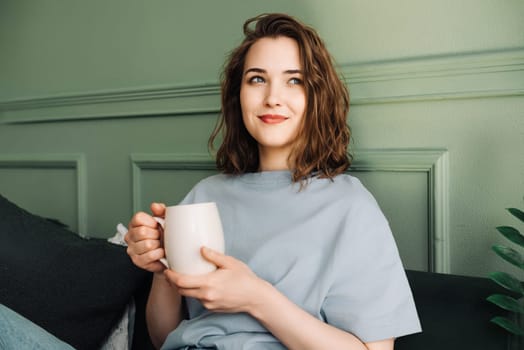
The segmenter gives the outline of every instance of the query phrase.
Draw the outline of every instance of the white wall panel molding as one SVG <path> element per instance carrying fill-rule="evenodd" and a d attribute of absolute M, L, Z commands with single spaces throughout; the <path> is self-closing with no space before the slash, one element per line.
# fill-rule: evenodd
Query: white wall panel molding
<path fill-rule="evenodd" d="M 515 96 L 524 96 L 524 48 L 510 50 L 428 57 L 340 65 L 340 69 L 349 86 L 353 105 L 386 103 Z M 127 89 L 46 96 L 14 100 L 0 101 L 0 123 L 15 123 L 128 117 L 178 115 L 216 114 L 220 108 L 220 90 L 217 82 L 180 84 L 173 86 L 149 86 Z"/>
<path fill-rule="evenodd" d="M 82 94 L 61 95 L 8 101 L 0 101 L 0 123 L 16 123 L 67 120 L 77 120 L 111 118 L 151 116 L 184 115 L 218 113 L 220 104 L 219 95 L 219 86 L 215 83 L 210 84 L 189 84 L 173 86 L 153 87 L 140 87 L 133 89 L 127 89 L 91 92 Z"/>
<path fill-rule="evenodd" d="M 77 223 L 78 233 L 84 237 L 87 233 L 87 172 L 85 155 L 81 154 L 56 154 L 0 154 L 0 171 L 3 169 L 26 169 L 30 171 L 33 169 L 68 169 L 73 170 L 76 174 L 76 189 Z"/>
<path fill-rule="evenodd" d="M 142 201 L 142 171 L 147 170 L 207 170 L 211 171 L 216 169 L 214 160 L 208 154 L 156 154 L 136 153 L 131 155 L 132 171 L 133 212 L 137 212 L 140 208 Z"/>
<path fill-rule="evenodd" d="M 423 172 L 427 174 L 428 182 L 428 235 L 428 265 L 430 271 L 445 273 L 450 273 L 449 208 L 449 165 L 448 152 L 443 149 L 382 149 L 380 150 L 355 150 L 354 155 L 354 161 L 350 170 L 358 172 L 371 172 L 375 171 L 386 172 Z"/>
<path fill-rule="evenodd" d="M 461 54 L 444 56 L 407 59 L 343 65 L 341 71 L 349 84 L 353 105 L 368 104 L 459 99 L 516 96 L 524 96 L 524 48 L 511 50 L 490 52 Z"/>

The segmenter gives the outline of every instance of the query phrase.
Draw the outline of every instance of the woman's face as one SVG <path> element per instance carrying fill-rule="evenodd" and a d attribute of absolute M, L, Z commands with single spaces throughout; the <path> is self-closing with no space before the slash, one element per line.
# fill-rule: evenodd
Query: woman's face
<path fill-rule="evenodd" d="M 305 113 L 306 105 L 306 96 L 303 81 L 303 68 L 301 64 L 298 43 L 289 37 L 261 38 L 253 44 L 246 55 L 240 94 L 240 99 L 243 121 L 250 135 L 258 142 L 261 159 L 265 156 L 277 155 L 288 157 Z"/>

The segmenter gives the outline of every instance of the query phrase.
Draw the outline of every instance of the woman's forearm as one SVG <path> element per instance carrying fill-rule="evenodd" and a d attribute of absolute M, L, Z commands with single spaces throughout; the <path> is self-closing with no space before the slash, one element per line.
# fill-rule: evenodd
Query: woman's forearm
<path fill-rule="evenodd" d="M 154 275 L 146 309 L 146 316 L 148 331 L 154 346 L 159 349 L 170 332 L 175 329 L 182 320 L 184 316 L 181 297 L 171 285 L 162 273 L 155 273 Z"/>
<path fill-rule="evenodd" d="M 310 349 L 343 349 L 366 350 L 368 349 L 356 336 L 332 326 L 314 317 L 296 305 L 271 285 L 267 282 L 263 282 L 264 287 L 259 289 L 259 294 L 256 298 L 259 302 L 252 305 L 248 312 L 262 324 L 289 349 L 305 350 Z"/>

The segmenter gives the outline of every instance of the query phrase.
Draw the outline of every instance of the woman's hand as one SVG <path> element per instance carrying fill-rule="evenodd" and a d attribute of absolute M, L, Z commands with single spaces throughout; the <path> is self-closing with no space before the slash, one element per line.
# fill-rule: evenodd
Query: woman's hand
<path fill-rule="evenodd" d="M 161 240 L 162 235 L 158 228 L 159 226 L 156 220 L 149 214 L 142 212 L 138 212 L 132 218 L 129 224 L 129 228 L 128 232 L 125 236 L 125 240 L 128 245 L 127 252 L 135 265 L 145 270 L 152 272 L 162 272 L 166 267 L 158 260 L 164 258 L 165 254 Z M 165 205 L 158 203 L 151 203 L 151 210 L 154 216 L 164 217 L 165 212 Z"/>
<path fill-rule="evenodd" d="M 180 274 L 172 270 L 165 270 L 165 274 L 169 281 L 177 288 L 180 295 L 198 299 L 208 309 L 217 312 L 233 313 L 240 312 L 250 312 L 255 305 L 260 301 L 257 294 L 270 284 L 266 282 L 255 275 L 246 264 L 234 258 L 205 247 L 201 249 L 202 256 L 207 260 L 217 265 L 217 270 L 204 275 L 186 275 Z"/>

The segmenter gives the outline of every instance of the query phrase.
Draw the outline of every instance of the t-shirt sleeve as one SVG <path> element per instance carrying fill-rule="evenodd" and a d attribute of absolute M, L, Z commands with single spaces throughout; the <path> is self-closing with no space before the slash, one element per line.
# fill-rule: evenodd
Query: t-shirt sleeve
<path fill-rule="evenodd" d="M 179 205 L 184 205 L 191 204 L 195 203 L 195 188 L 193 187 L 178 204 Z"/>
<path fill-rule="evenodd" d="M 201 203 L 209 201 L 209 193 L 211 188 L 212 190 L 217 180 L 217 176 L 211 176 L 201 180 L 197 182 L 185 196 L 177 205 L 186 205 L 190 204 Z"/>
<path fill-rule="evenodd" d="M 421 328 L 411 291 L 396 245 L 387 221 L 371 194 L 365 194 L 348 212 L 341 232 L 335 253 L 335 271 L 334 280 L 323 304 L 322 311 L 327 323 L 352 333 L 364 342 L 376 341 L 420 332 Z"/>

